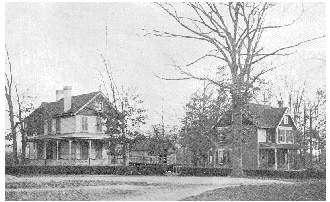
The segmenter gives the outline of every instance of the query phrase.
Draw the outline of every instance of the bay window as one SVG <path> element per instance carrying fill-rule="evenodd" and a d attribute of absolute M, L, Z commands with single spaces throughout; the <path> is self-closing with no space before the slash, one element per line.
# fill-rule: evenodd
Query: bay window
<path fill-rule="evenodd" d="M 292 143 L 294 142 L 294 138 L 293 133 L 291 129 L 278 129 L 278 143 Z"/>

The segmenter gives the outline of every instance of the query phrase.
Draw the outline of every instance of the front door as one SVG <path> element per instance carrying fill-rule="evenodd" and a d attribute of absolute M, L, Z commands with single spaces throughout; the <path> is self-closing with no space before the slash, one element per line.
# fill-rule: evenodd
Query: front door
<path fill-rule="evenodd" d="M 82 141 L 81 143 L 80 141 L 81 147 L 81 152 L 80 150 L 81 155 L 81 159 L 86 160 L 88 159 L 89 145 L 90 144 L 86 141 Z"/>
<path fill-rule="evenodd" d="M 54 159 L 53 150 L 54 152 L 54 143 L 50 141 L 51 142 L 47 142 L 46 149 L 46 159 Z"/>

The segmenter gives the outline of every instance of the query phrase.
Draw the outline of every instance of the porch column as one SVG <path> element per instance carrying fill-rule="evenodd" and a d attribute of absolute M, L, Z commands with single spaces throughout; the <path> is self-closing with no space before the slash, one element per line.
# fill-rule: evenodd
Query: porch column
<path fill-rule="evenodd" d="M 57 139 L 56 144 L 56 159 L 58 162 L 59 158 L 59 142 Z"/>
<path fill-rule="evenodd" d="M 47 150 L 47 141 L 45 139 L 44 144 L 44 159 L 48 158 L 47 157 L 46 155 L 47 153 L 46 148 Z"/>
<path fill-rule="evenodd" d="M 38 149 L 38 145 L 36 141 L 34 141 L 33 144 L 34 155 L 34 159 L 38 159 L 38 155 L 37 151 Z"/>
<path fill-rule="evenodd" d="M 88 158 L 90 159 L 91 158 L 92 148 L 92 142 L 93 141 L 89 140 L 89 149 Z"/>
<path fill-rule="evenodd" d="M 290 158 L 291 160 L 290 155 L 290 151 L 288 148 L 287 159 L 287 169 L 290 170 Z"/>
<path fill-rule="evenodd" d="M 72 140 L 69 140 L 69 158 L 71 161 L 72 157 Z"/>
<path fill-rule="evenodd" d="M 261 150 L 259 149 L 258 148 L 257 162 L 257 168 L 260 168 L 260 154 Z"/>
<path fill-rule="evenodd" d="M 213 167 L 216 167 L 216 150 L 214 150 L 213 163 Z"/>
<path fill-rule="evenodd" d="M 274 154 L 275 160 L 275 170 L 277 170 L 277 149 L 275 147 L 275 156 Z"/>

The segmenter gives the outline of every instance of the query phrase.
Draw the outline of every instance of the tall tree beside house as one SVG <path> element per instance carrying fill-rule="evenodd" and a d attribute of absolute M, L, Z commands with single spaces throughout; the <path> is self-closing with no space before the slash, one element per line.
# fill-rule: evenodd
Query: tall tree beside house
<path fill-rule="evenodd" d="M 15 164 L 17 163 L 20 156 L 23 164 L 26 154 L 26 138 L 25 123 L 24 118 L 34 110 L 34 105 L 33 105 L 35 97 L 31 96 L 28 89 L 24 92 L 20 92 L 17 82 L 14 81 L 13 77 L 12 68 L 12 64 L 11 64 L 8 50 L 6 45 L 7 62 L 8 66 L 8 73 L 5 73 L 6 81 L 5 92 L 8 108 L 7 112 L 9 113 L 9 119 L 11 127 L 10 132 L 6 135 L 5 139 L 12 142 L 11 146 L 13 147 L 13 159 Z M 21 138 L 21 156 L 18 155 L 17 139 L 20 134 Z"/>
<path fill-rule="evenodd" d="M 9 134 L 7 134 L 7 138 L 12 140 L 13 154 L 13 158 L 14 164 L 17 164 L 18 162 L 17 145 L 17 136 L 16 129 L 17 125 L 15 123 L 14 111 L 13 100 L 13 95 L 14 81 L 12 71 L 12 65 L 10 59 L 9 53 L 7 47 L 8 46 L 5 46 L 6 50 L 7 61 L 6 62 L 7 65 L 9 70 L 5 74 L 6 79 L 5 92 L 6 99 L 8 106 L 9 119 L 10 123 L 10 127 L 11 129 Z"/>
<path fill-rule="evenodd" d="M 316 93 L 316 96 L 314 100 L 307 100 L 306 112 L 306 120 L 305 122 L 307 130 L 306 131 L 306 137 L 307 143 L 309 146 L 309 167 L 313 167 L 314 166 L 314 162 L 318 162 L 316 161 L 313 162 L 314 150 L 318 150 L 318 153 L 325 149 L 326 131 L 326 94 L 324 89 L 318 89 Z"/>
<path fill-rule="evenodd" d="M 256 68 L 258 64 L 273 56 L 285 56 L 290 54 L 289 51 L 304 43 L 326 37 L 324 36 L 317 37 L 286 46 L 278 48 L 274 50 L 270 50 L 262 46 L 261 39 L 263 35 L 266 31 L 290 26 L 298 20 L 296 19 L 287 24 L 281 25 L 272 25 L 266 24 L 269 11 L 275 6 L 273 3 L 252 3 L 248 2 L 210 3 L 207 2 L 203 3 L 183 3 L 179 9 L 177 4 L 163 3 L 155 3 L 162 9 L 184 29 L 181 33 L 170 30 L 165 31 L 155 30 L 149 31 L 148 34 L 163 37 L 173 37 L 196 40 L 208 43 L 212 47 L 210 51 L 193 61 L 187 64 L 181 65 L 174 63 L 173 66 L 185 77 L 179 78 L 162 78 L 169 80 L 176 80 L 197 79 L 207 81 L 215 85 L 219 89 L 224 89 L 229 91 L 231 95 L 233 118 L 232 166 L 232 175 L 239 176 L 243 175 L 242 164 L 242 110 L 254 89 L 255 85 L 259 80 L 262 75 L 272 70 L 277 67 L 268 64 L 267 68 L 262 67 Z M 217 73 L 210 76 L 202 76 L 192 73 L 188 68 L 198 65 L 200 61 L 208 58 L 212 58 L 217 61 L 217 65 L 215 69 Z M 187 9 L 183 14 L 183 7 L 187 7 Z"/>
<path fill-rule="evenodd" d="M 16 116 L 18 120 L 18 127 L 19 131 L 18 131 L 21 137 L 21 163 L 24 164 L 25 159 L 26 155 L 27 139 L 27 135 L 25 119 L 31 112 L 35 109 L 33 104 L 34 102 L 35 97 L 31 96 L 28 91 L 28 90 L 22 93 L 20 93 L 16 84 L 15 85 L 16 97 L 18 107 Z"/>
<path fill-rule="evenodd" d="M 186 114 L 182 121 L 183 125 L 180 135 L 180 142 L 184 148 L 188 148 L 192 154 L 192 163 L 197 166 L 203 163 L 201 162 L 206 162 L 210 148 L 214 147 L 215 139 L 215 127 L 223 113 L 228 108 L 229 104 L 226 94 L 223 92 L 219 92 L 211 88 L 212 86 L 208 85 L 204 85 L 203 89 L 193 94 L 190 100 L 186 106 Z"/>
<path fill-rule="evenodd" d="M 134 139 L 142 135 L 140 127 L 145 124 L 146 118 L 147 118 L 146 111 L 143 107 L 143 101 L 138 94 L 133 93 L 129 88 L 123 88 L 125 87 L 118 88 L 113 76 L 110 65 L 101 54 L 105 67 L 105 73 L 101 74 L 102 80 L 102 88 L 106 96 L 110 103 L 110 110 L 106 110 L 109 112 L 103 115 L 106 120 L 105 124 L 107 128 L 106 133 L 110 136 L 112 144 L 110 146 L 110 151 L 114 154 L 116 153 L 115 148 L 121 145 L 121 153 L 123 157 L 123 164 L 128 166 L 128 157 L 127 159 L 128 146 L 130 142 L 134 141 Z"/>

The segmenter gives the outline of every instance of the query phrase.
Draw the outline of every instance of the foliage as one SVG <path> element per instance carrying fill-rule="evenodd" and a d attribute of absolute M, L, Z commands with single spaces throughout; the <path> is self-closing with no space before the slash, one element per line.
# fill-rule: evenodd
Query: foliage
<path fill-rule="evenodd" d="M 207 159 L 208 151 L 218 143 L 217 132 L 215 127 L 223 114 L 224 110 L 228 109 L 228 99 L 226 95 L 222 92 L 216 91 L 211 89 L 210 86 L 205 86 L 204 89 L 193 94 L 190 100 L 186 106 L 186 114 L 182 121 L 183 123 L 183 127 L 181 130 L 180 136 L 181 144 L 192 152 L 193 156 L 193 162 L 196 166 L 198 161 L 204 161 Z"/>

